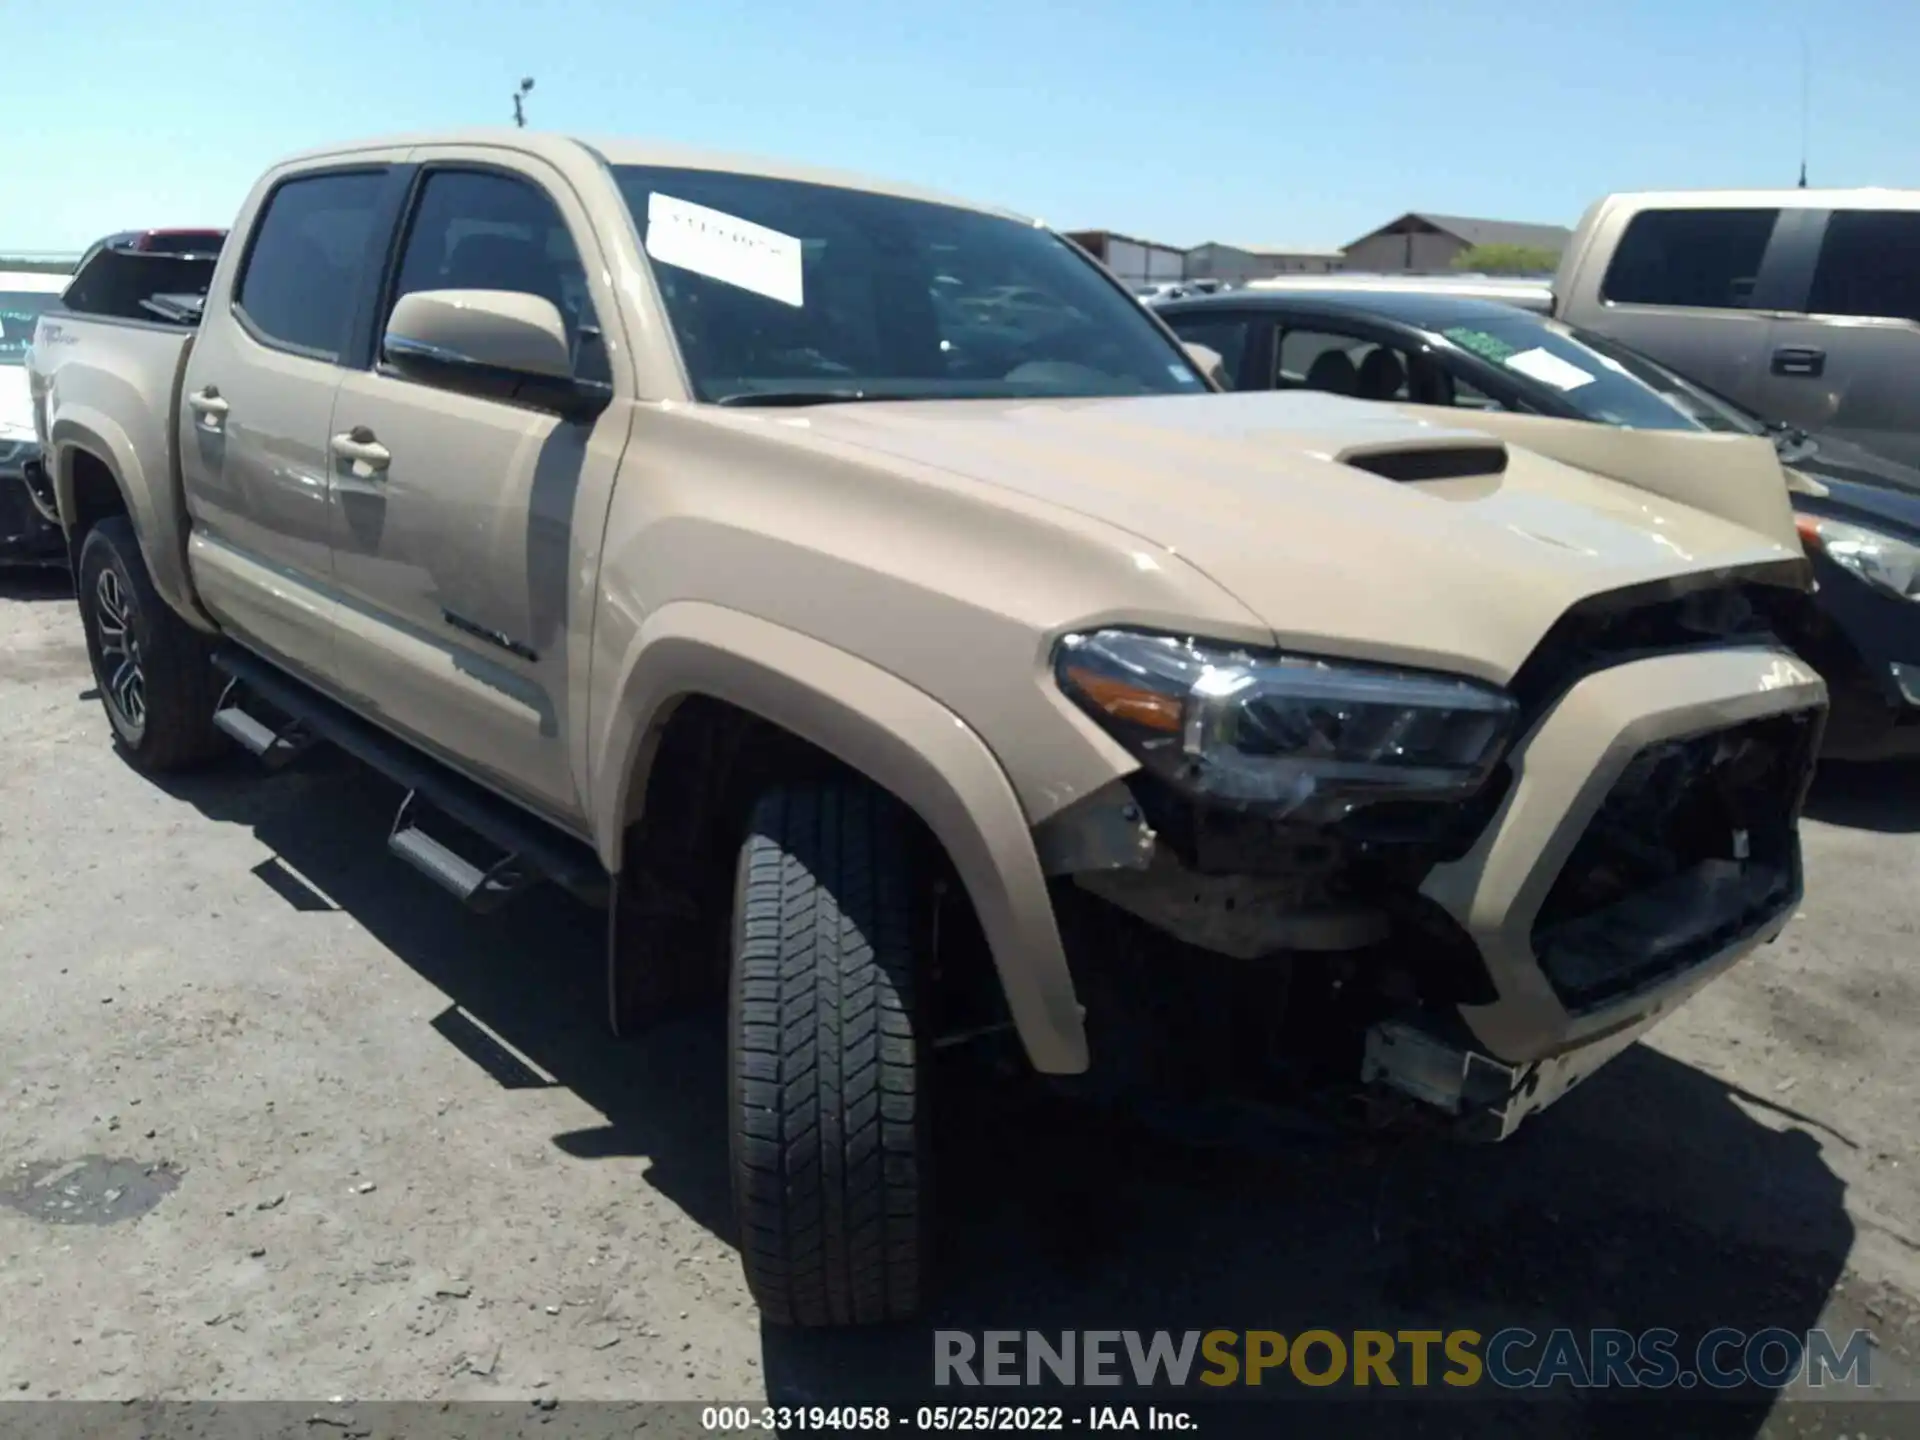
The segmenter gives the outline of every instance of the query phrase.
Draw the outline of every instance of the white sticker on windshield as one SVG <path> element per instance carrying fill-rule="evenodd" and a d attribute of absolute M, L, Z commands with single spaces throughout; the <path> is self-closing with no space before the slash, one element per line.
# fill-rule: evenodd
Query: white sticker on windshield
<path fill-rule="evenodd" d="M 1194 374 L 1190 368 L 1177 364 L 1170 363 L 1167 368 L 1173 379 L 1178 383 L 1185 385 L 1196 385 L 1200 383 L 1199 377 Z"/>
<path fill-rule="evenodd" d="M 716 210 L 656 192 L 649 194 L 646 248 L 649 257 L 796 307 L 804 305 L 801 243 L 797 238 Z"/>
<path fill-rule="evenodd" d="M 1544 348 L 1537 347 L 1507 356 L 1502 362 L 1508 367 L 1562 391 L 1571 391 L 1593 382 L 1596 378 L 1593 374 L 1552 354 Z"/>

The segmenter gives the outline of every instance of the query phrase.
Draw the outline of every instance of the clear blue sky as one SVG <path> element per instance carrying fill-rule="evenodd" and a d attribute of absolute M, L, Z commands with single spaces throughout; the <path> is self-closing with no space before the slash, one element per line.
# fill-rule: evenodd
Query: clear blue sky
<path fill-rule="evenodd" d="M 1166 241 L 1338 246 L 1407 210 L 1572 224 L 1587 201 L 1615 188 L 1793 183 L 1800 149 L 1801 32 L 1812 51 L 1812 183 L 1920 185 L 1912 74 L 1920 43 L 1917 0 L 1228 0 L 918 0 L 525 0 L 116 0 L 5 0 L 5 197 L 0 247 L 73 250 L 112 228 L 228 222 L 256 173 L 282 153 L 357 135 L 510 119 L 510 90 L 523 73 L 536 77 L 529 123 L 560 131 L 657 137 L 865 170 L 1000 203 L 1066 228 L 1104 227 Z"/>

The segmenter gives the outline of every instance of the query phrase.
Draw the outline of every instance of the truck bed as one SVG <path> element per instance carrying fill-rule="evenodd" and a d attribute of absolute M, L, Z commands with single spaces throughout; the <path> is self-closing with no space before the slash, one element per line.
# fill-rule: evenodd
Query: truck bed
<path fill-rule="evenodd" d="M 28 367 L 35 411 L 48 431 L 42 438 L 49 454 L 66 441 L 111 459 L 141 536 L 155 585 L 169 602 L 190 615 L 198 610 L 185 586 L 186 515 L 176 452 L 181 380 L 194 337 L 194 329 L 175 323 L 91 316 L 60 309 L 43 315 L 37 324 Z M 71 525 L 76 493 L 86 481 L 72 470 L 52 476 L 63 520 Z"/>

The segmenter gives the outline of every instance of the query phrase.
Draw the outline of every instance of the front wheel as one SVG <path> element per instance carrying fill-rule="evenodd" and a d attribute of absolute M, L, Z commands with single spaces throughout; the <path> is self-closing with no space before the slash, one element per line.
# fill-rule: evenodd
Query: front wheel
<path fill-rule="evenodd" d="M 181 769 L 211 759 L 222 750 L 222 739 L 212 724 L 217 678 L 205 640 L 166 606 L 152 585 L 131 522 L 121 515 L 102 520 L 87 533 L 81 548 L 77 577 L 78 599 L 89 656 L 103 707 L 121 747 L 143 771 L 159 772 Z"/>
<path fill-rule="evenodd" d="M 734 1199 L 747 1282 L 765 1318 L 776 1324 L 836 1326 L 906 1320 L 920 1307 L 930 1210 L 927 1051 L 919 1022 L 911 818 L 891 796 L 860 782 L 776 788 L 756 805 L 738 863 L 729 998 L 730 1133 Z"/>

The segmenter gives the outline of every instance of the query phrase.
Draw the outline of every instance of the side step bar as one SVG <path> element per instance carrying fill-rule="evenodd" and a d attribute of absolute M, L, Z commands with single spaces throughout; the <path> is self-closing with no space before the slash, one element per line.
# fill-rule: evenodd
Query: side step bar
<path fill-rule="evenodd" d="M 229 646 L 216 653 L 213 663 L 232 679 L 215 714 L 215 724 L 242 747 L 271 765 L 283 765 L 317 740 L 329 741 L 407 789 L 388 841 L 389 850 L 473 908 L 487 911 L 540 878 L 551 879 L 590 904 L 604 906 L 610 901 L 610 879 L 592 848 L 501 799 L 248 652 Z M 420 827 L 421 812 L 431 808 L 503 853 L 491 866 L 477 865 Z M 277 729 L 244 710 L 235 697 L 243 687 L 291 720 Z"/>
<path fill-rule="evenodd" d="M 272 728 L 239 705 L 236 694 L 241 683 L 238 678 L 230 678 L 217 703 L 212 719 L 214 726 L 272 771 L 283 768 L 313 746 L 316 738 L 298 718 L 288 720 L 277 728 Z"/>
<path fill-rule="evenodd" d="M 51 476 L 42 460 L 35 459 L 24 462 L 21 474 L 30 501 L 43 518 L 52 525 L 60 526 L 62 522 L 58 509 L 56 493 Z"/>
<path fill-rule="evenodd" d="M 517 852 L 509 852 L 484 868 L 427 833 L 414 816 L 420 792 L 410 790 L 400 804 L 388 842 L 389 851 L 476 911 L 490 912 L 538 877 L 530 874 Z"/>

